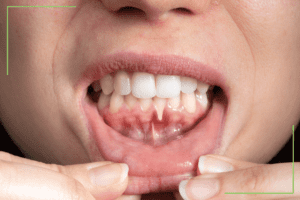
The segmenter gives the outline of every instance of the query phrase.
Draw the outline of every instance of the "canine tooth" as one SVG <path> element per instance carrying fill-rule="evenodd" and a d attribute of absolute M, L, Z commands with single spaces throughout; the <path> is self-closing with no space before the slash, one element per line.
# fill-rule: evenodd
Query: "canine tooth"
<path fill-rule="evenodd" d="M 171 107 L 173 109 L 177 109 L 179 107 L 180 103 L 180 95 L 176 96 L 178 97 L 169 98 L 168 103 L 169 107 Z"/>
<path fill-rule="evenodd" d="M 109 110 L 112 114 L 117 113 L 123 104 L 124 102 L 124 96 L 120 95 L 116 92 L 114 91 L 111 97 L 110 102 L 110 106 Z"/>
<path fill-rule="evenodd" d="M 106 95 L 103 93 L 101 93 L 99 98 L 98 105 L 99 110 L 100 110 L 107 106 L 107 104 L 108 106 L 110 101 L 111 95 Z"/>
<path fill-rule="evenodd" d="M 166 103 L 167 100 L 164 98 L 154 97 L 153 100 L 153 102 L 155 106 L 156 111 L 157 111 L 158 118 L 161 122 L 163 115 L 163 113 Z"/>
<path fill-rule="evenodd" d="M 172 98 L 178 96 L 180 93 L 181 87 L 181 83 L 180 78 L 179 76 L 161 75 L 157 75 L 156 80 L 156 86 L 157 92 L 156 96 L 162 98 Z"/>
<path fill-rule="evenodd" d="M 139 102 L 141 106 L 142 111 L 144 111 L 144 112 L 148 110 L 152 104 L 153 102 L 151 98 L 146 98 L 148 99 L 139 99 Z"/>
<path fill-rule="evenodd" d="M 187 112 L 191 113 L 195 113 L 196 109 L 196 99 L 195 94 L 194 92 L 190 94 L 180 93 L 182 94 L 181 98 L 182 98 L 181 100 L 183 104 L 183 105 Z"/>
<path fill-rule="evenodd" d="M 100 81 L 99 80 L 94 82 L 93 81 L 92 86 L 95 92 L 99 92 L 101 90 Z"/>
<path fill-rule="evenodd" d="M 114 89 L 118 94 L 123 95 L 127 95 L 131 93 L 131 90 L 130 77 L 128 73 L 124 71 L 118 71 L 115 76 L 114 81 Z"/>
<path fill-rule="evenodd" d="M 209 87 L 210 86 L 206 84 L 199 81 L 197 83 L 197 89 L 200 93 L 204 94 L 208 91 Z"/>
<path fill-rule="evenodd" d="M 201 104 L 204 109 L 206 109 L 208 106 L 208 100 L 207 95 L 205 92 L 204 94 L 199 92 L 200 91 L 196 91 L 195 93 L 197 101 Z"/>
<path fill-rule="evenodd" d="M 107 75 L 100 80 L 100 84 L 103 92 L 104 94 L 108 95 L 112 93 L 114 89 L 113 84 L 113 77 L 109 74 Z"/>
<path fill-rule="evenodd" d="M 187 77 L 182 77 L 180 78 L 181 82 L 181 90 L 184 94 L 185 93 L 189 94 L 193 92 L 197 89 L 197 80 L 193 78 Z"/>
<path fill-rule="evenodd" d="M 134 72 L 132 78 L 132 93 L 135 97 L 140 98 L 151 98 L 155 96 L 156 94 L 155 82 L 155 78 L 153 74 L 146 73 L 142 72 Z"/>
<path fill-rule="evenodd" d="M 130 94 L 125 96 L 124 99 L 125 103 L 126 103 L 130 110 L 134 107 L 137 101 L 137 98 L 135 97 L 130 93 Z"/>

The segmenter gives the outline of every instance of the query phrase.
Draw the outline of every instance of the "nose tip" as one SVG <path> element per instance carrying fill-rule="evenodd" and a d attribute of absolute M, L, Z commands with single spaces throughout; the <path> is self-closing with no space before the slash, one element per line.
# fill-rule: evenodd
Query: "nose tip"
<path fill-rule="evenodd" d="M 129 10 L 136 12 L 143 12 L 143 13 L 149 21 L 159 21 L 165 19 L 171 11 L 176 11 L 182 13 L 195 15 L 196 14 L 203 13 L 208 7 L 211 1 L 212 0 L 102 0 L 103 5 L 109 10 L 115 12 Z"/>

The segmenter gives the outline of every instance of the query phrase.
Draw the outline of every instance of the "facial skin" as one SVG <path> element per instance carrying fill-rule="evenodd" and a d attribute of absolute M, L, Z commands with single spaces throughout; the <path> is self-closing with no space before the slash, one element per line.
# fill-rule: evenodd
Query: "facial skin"
<path fill-rule="evenodd" d="M 184 56 L 206 64 L 219 71 L 224 75 L 230 97 L 221 146 L 215 153 L 237 159 L 261 163 L 269 161 L 281 148 L 290 137 L 292 125 L 298 123 L 300 116 L 300 23 L 300 1 L 288 0 L 263 0 L 259 1 L 231 0 L 224 1 L 192 0 L 175 1 L 171 0 L 156 1 L 152 0 L 75 0 L 71 1 L 5 0 L 0 2 L 1 15 L 0 22 L 1 43 L 0 60 L 0 118 L 8 132 L 28 157 L 41 161 L 63 164 L 70 164 L 91 162 L 103 159 L 92 140 L 88 137 L 88 130 L 76 104 L 79 92 L 75 86 L 79 76 L 83 70 L 82 66 L 97 59 L 97 55 L 105 55 L 124 51 L 157 55 L 167 54 Z M 6 9 L 7 5 L 12 6 L 56 5 L 61 6 L 76 6 L 76 8 L 9 8 L 9 76 L 6 75 Z M 111 12 L 126 6 L 139 8 L 136 13 L 116 16 Z M 178 7 L 190 10 L 191 14 L 175 11 Z"/>

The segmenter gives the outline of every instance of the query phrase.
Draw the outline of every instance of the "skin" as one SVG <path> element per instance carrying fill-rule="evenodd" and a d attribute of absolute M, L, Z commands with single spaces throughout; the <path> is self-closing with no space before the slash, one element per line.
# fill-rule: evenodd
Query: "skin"
<path fill-rule="evenodd" d="M 257 1 L 235 0 L 222 1 L 192 0 L 175 1 L 169 0 L 158 1 L 150 0 L 105 0 L 101 1 L 91 0 L 58 1 L 52 0 L 45 1 L 31 0 L 2 0 L 0 4 L 0 42 L 1 46 L 0 55 L 0 119 L 10 135 L 22 149 L 27 157 L 45 163 L 54 163 L 58 165 L 72 165 L 103 160 L 92 141 L 88 137 L 88 131 L 81 120 L 75 103 L 76 93 L 73 86 L 82 69 L 75 63 L 69 62 L 75 54 L 72 50 L 76 49 L 83 54 L 81 62 L 90 62 L 98 56 L 92 53 L 109 54 L 118 51 L 147 52 L 154 55 L 169 54 L 179 54 L 207 64 L 220 71 L 225 76 L 230 95 L 229 108 L 221 145 L 216 153 L 233 159 L 255 163 L 266 163 L 278 152 L 290 137 L 292 125 L 297 124 L 300 118 L 300 33 L 300 1 L 290 0 L 265 0 Z M 9 12 L 9 76 L 6 76 L 6 9 L 8 5 L 78 6 L 74 8 L 11 8 Z M 138 11 L 130 18 L 118 18 L 108 11 L 115 11 L 124 6 L 138 7 L 145 15 Z M 173 11 L 179 7 L 189 9 L 193 15 Z M 78 44 L 73 41 L 78 38 L 82 39 Z M 254 167 L 248 163 L 246 167 Z M 234 183 L 227 188 L 234 187 Z"/>

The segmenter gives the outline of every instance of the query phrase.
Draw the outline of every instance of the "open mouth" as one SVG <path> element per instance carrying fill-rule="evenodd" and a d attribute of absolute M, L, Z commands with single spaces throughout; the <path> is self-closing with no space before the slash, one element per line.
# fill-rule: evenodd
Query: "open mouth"
<path fill-rule="evenodd" d="M 130 178 L 128 187 L 124 194 L 141 194 L 145 193 L 177 190 L 180 181 L 196 176 L 197 170 L 197 161 L 201 155 L 212 153 L 219 147 L 229 98 L 223 76 L 215 70 L 192 60 L 176 56 L 148 56 L 129 53 L 120 53 L 100 59 L 98 63 L 86 68 L 80 81 L 80 87 L 84 88 L 80 104 L 87 121 L 87 126 L 91 136 L 96 142 L 99 150 L 104 159 L 109 161 L 129 164 L 129 174 Z"/>

